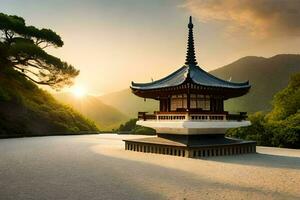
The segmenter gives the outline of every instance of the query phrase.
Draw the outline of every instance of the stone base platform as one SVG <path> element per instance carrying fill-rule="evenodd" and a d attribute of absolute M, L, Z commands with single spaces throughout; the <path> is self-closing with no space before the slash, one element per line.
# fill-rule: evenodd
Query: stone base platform
<path fill-rule="evenodd" d="M 204 135 L 198 136 L 194 135 L 192 136 L 180 135 L 158 134 L 157 137 L 146 138 L 126 140 L 122 140 L 125 142 L 125 150 L 138 151 L 136 152 L 153 153 L 162 154 L 185 157 L 192 158 L 196 158 L 216 156 L 221 156 L 241 154 L 252 153 L 256 153 L 256 142 L 252 141 L 246 141 L 232 138 L 224 137 L 224 135 Z"/>

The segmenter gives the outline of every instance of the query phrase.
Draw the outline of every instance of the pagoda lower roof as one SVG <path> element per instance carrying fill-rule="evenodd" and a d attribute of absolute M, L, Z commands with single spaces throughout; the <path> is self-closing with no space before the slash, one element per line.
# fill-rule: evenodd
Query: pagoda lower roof
<path fill-rule="evenodd" d="M 223 80 L 210 74 L 199 67 L 195 65 L 185 65 L 179 69 L 171 74 L 159 80 L 147 83 L 136 83 L 132 82 L 131 88 L 133 89 L 140 90 L 150 90 L 171 87 L 178 86 L 182 84 L 187 81 L 190 81 L 198 85 L 210 87 L 229 88 L 233 89 L 237 89 L 250 88 L 251 86 L 248 81 L 240 83 Z"/>

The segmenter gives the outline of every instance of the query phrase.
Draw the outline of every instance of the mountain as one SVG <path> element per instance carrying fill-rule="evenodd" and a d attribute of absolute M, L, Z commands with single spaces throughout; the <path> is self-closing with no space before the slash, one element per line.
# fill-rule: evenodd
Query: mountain
<path fill-rule="evenodd" d="M 242 81 L 249 80 L 252 86 L 250 92 L 246 95 L 242 97 L 237 98 L 226 101 L 225 106 L 227 110 L 234 111 L 246 111 L 251 113 L 258 111 L 268 111 L 272 109 L 271 101 L 274 95 L 279 91 L 286 87 L 291 76 L 291 75 L 300 71 L 300 55 L 290 54 L 281 54 L 269 58 L 259 57 L 250 56 L 242 58 L 230 64 L 210 72 L 214 75 L 226 80 L 230 79 L 233 81 Z"/>
<path fill-rule="evenodd" d="M 63 105 L 58 102 L 48 93 L 40 89 L 34 84 L 26 79 L 18 72 L 9 67 L 6 67 L 0 64 L 0 137 L 9 137 L 41 135 L 73 134 L 82 131 L 96 131 L 98 130 L 95 124 L 78 113 L 71 108 Z"/>
<path fill-rule="evenodd" d="M 157 101 L 149 99 L 145 100 L 132 94 L 130 89 L 125 89 L 118 92 L 111 93 L 101 96 L 97 97 L 103 102 L 116 108 L 127 115 L 133 118 L 137 117 L 137 113 L 140 111 L 146 111 L 151 112 L 158 109 L 159 106 Z"/>
<path fill-rule="evenodd" d="M 74 97 L 75 96 L 70 93 L 57 93 L 59 94 L 55 94 L 55 98 L 61 102 L 68 105 L 72 107 L 78 111 L 85 116 L 86 116 L 95 121 L 96 124 L 101 131 L 110 131 L 119 127 L 120 124 L 123 123 L 129 119 L 130 118 L 115 108 L 104 103 L 98 98 L 94 96 L 89 95 L 82 97 L 78 98 Z"/>
<path fill-rule="evenodd" d="M 300 71 L 300 55 L 290 54 L 281 54 L 269 58 L 250 56 L 244 57 L 232 63 L 212 71 L 210 73 L 216 76 L 227 80 L 231 79 L 233 81 L 242 81 L 249 80 L 252 87 L 249 93 L 243 97 L 227 100 L 225 103 L 225 109 L 233 112 L 244 111 L 250 112 L 250 113 L 258 111 L 267 111 L 271 109 L 271 102 L 273 95 L 282 89 L 287 86 L 289 79 L 292 74 Z M 109 94 L 99 97 L 103 102 L 117 108 L 126 114 L 132 117 L 136 117 L 138 111 L 153 111 L 158 109 L 158 103 L 153 100 L 147 100 L 146 102 L 141 98 L 137 97 L 131 93 L 130 88 L 119 92 Z"/>

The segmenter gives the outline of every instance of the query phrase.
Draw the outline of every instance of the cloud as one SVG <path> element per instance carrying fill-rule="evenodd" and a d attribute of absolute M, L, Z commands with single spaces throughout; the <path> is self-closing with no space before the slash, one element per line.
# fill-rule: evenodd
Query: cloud
<path fill-rule="evenodd" d="M 205 22 L 212 21 L 220 21 L 225 23 L 228 31 L 233 32 L 239 30 L 247 31 L 250 35 L 265 37 L 274 36 L 300 36 L 300 0 L 186 0 L 183 7 L 191 11 L 192 15 Z"/>

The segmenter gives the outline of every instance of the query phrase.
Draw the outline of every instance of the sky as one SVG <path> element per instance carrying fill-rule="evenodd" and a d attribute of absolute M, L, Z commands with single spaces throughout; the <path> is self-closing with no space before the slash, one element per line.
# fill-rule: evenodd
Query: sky
<path fill-rule="evenodd" d="M 195 45 L 197 59 L 199 66 L 208 71 L 221 67 L 245 56 L 257 56 L 270 57 L 277 54 L 286 53 L 300 53 L 300 1 L 296 0 L 150 0 L 81 0 L 48 0 L 0 0 L 0 12 L 22 16 L 26 21 L 27 25 L 32 25 L 41 28 L 50 28 L 61 36 L 65 45 L 61 48 L 47 50 L 52 54 L 71 64 L 80 70 L 80 75 L 76 78 L 74 87 L 85 88 L 86 92 L 96 95 L 101 95 L 129 88 L 131 81 L 138 82 L 148 82 L 159 79 L 173 72 L 184 64 L 186 51 L 188 17 L 193 15 Z"/>

